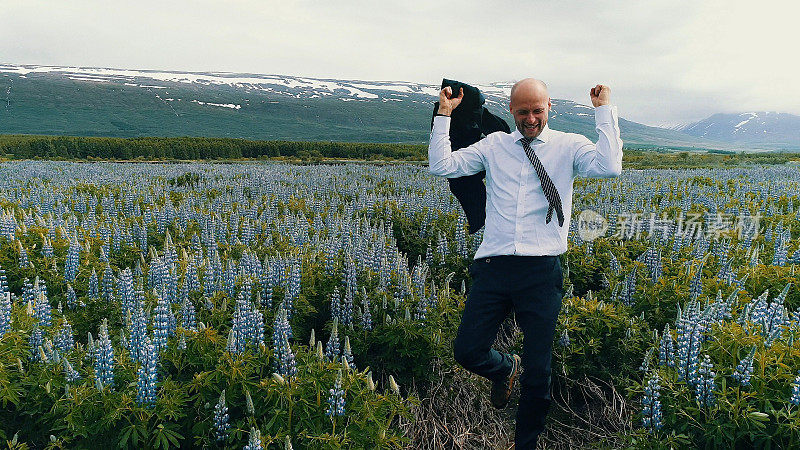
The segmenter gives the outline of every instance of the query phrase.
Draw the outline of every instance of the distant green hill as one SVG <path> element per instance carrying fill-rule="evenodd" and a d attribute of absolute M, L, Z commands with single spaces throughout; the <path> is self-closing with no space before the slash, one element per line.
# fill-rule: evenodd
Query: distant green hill
<path fill-rule="evenodd" d="M 113 137 L 174 136 L 224 137 L 257 140 L 330 141 L 423 144 L 428 140 L 432 107 L 437 91 L 436 87 L 402 82 L 376 82 L 317 79 L 270 75 L 166 72 L 0 65 L 0 92 L 5 93 L 5 105 L 0 110 L 0 133 Z M 640 148 L 727 148 L 725 144 L 692 136 L 678 131 L 652 127 L 621 119 L 622 138 L 626 146 Z M 592 108 L 564 100 L 554 100 L 554 111 L 549 122 L 554 129 L 580 133 L 596 141 Z M 502 117 L 510 119 L 507 109 L 507 86 L 496 84 L 480 87 L 487 97 L 487 106 Z"/>

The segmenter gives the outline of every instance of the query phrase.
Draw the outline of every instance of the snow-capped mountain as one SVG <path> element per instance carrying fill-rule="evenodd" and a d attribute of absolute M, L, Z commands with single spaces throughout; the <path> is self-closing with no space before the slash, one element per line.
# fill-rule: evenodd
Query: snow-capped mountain
<path fill-rule="evenodd" d="M 0 133 L 131 137 L 142 136 L 196 136 L 265 139 L 424 143 L 428 140 L 433 103 L 438 97 L 439 86 L 399 81 L 373 81 L 326 79 L 294 76 L 211 72 L 188 72 L 0 64 Z M 661 147 L 684 148 L 724 148 L 725 144 L 706 138 L 620 119 L 623 140 L 627 146 L 646 148 Z M 594 141 L 596 137 L 592 107 L 554 98 L 550 124 L 553 129 L 584 134 Z M 487 108 L 510 122 L 508 105 L 511 83 L 476 85 L 485 95 Z"/>
<path fill-rule="evenodd" d="M 715 114 L 703 120 L 680 127 L 679 130 L 694 136 L 726 142 L 740 144 L 767 145 L 774 148 L 779 148 L 783 146 L 797 146 L 800 141 L 800 116 L 785 113 L 771 112 L 747 112 L 736 114 Z"/>

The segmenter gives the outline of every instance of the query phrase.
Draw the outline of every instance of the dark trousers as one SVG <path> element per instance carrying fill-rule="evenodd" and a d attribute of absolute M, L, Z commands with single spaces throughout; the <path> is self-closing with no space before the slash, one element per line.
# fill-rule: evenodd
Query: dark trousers
<path fill-rule="evenodd" d="M 524 336 L 522 361 L 521 392 L 516 419 L 515 445 L 516 450 L 534 449 L 539 435 L 544 429 L 545 420 L 550 404 L 550 382 L 552 347 L 556 323 L 564 293 L 560 256 L 497 256 L 475 260 L 470 268 L 473 283 L 470 290 L 454 345 L 454 357 L 465 369 L 494 381 L 507 377 L 511 369 L 510 357 L 491 348 L 501 324 L 512 309 Z"/>

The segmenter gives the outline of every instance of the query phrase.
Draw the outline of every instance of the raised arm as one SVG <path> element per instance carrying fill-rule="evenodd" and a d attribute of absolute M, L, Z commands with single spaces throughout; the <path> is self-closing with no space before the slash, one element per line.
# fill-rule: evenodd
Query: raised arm
<path fill-rule="evenodd" d="M 439 107 L 437 115 L 434 119 L 430 137 L 428 153 L 429 159 L 429 172 L 435 175 L 451 178 L 471 175 L 484 170 L 483 157 L 481 153 L 481 141 L 455 152 L 452 151 L 449 135 L 449 131 L 452 111 L 460 104 L 463 97 L 463 87 L 460 91 L 458 97 L 454 97 L 451 87 L 447 86 L 441 90 L 439 97 Z"/>
<path fill-rule="evenodd" d="M 622 169 L 623 143 L 620 137 L 617 109 L 610 104 L 610 87 L 602 85 L 598 85 L 590 90 L 590 97 L 595 108 L 595 117 L 596 127 L 599 137 L 596 144 L 591 143 L 588 139 L 584 139 L 578 148 L 574 159 L 573 168 L 576 175 L 595 178 L 608 178 L 620 176 Z"/>

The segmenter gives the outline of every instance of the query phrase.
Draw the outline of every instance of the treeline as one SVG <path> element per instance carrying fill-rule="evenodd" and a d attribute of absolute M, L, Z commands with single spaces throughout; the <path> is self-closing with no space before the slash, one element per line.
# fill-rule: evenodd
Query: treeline
<path fill-rule="evenodd" d="M 732 152 L 717 150 L 710 150 L 706 152 L 689 152 L 685 151 L 675 152 L 659 152 L 651 150 L 625 149 L 623 159 L 623 169 L 653 169 L 676 168 L 721 168 L 745 165 L 767 165 L 784 164 L 794 161 L 800 161 L 800 154 L 784 152 L 759 152 L 755 153 Z"/>
<path fill-rule="evenodd" d="M 151 137 L 129 138 L 49 136 L 23 135 L 0 135 L 0 157 L 12 159 L 58 159 L 81 160 L 91 159 L 114 160 L 203 160 L 282 158 L 312 161 L 324 158 L 345 159 L 427 161 L 427 145 L 383 143 L 362 143 L 323 141 L 262 141 L 226 138 L 186 137 Z M 721 151 L 695 152 L 625 148 L 622 166 L 629 169 L 662 168 L 723 167 L 753 164 L 782 164 L 792 161 L 800 161 L 800 154 L 783 152 L 737 153 Z"/>
<path fill-rule="evenodd" d="M 303 160 L 325 158 L 363 159 L 427 160 L 427 146 L 423 145 L 383 143 L 315 142 L 291 141 L 259 141 L 225 138 L 185 137 L 156 137 L 122 138 L 49 136 L 3 135 L 0 138 L 0 156 L 12 159 L 58 159 L 159 160 L 235 159 L 244 158 L 276 158 L 281 157 L 298 158 Z"/>

